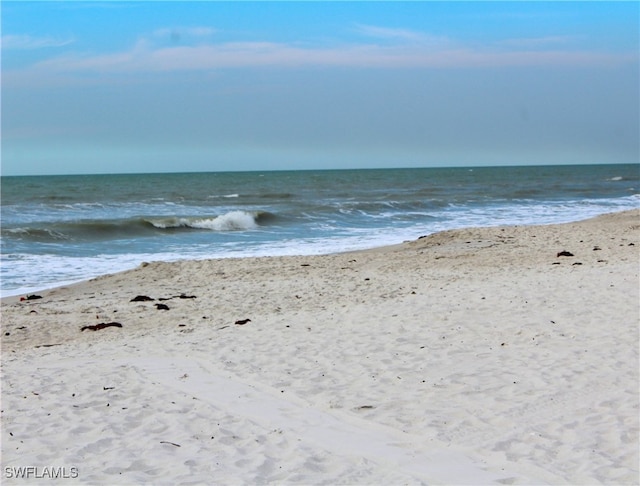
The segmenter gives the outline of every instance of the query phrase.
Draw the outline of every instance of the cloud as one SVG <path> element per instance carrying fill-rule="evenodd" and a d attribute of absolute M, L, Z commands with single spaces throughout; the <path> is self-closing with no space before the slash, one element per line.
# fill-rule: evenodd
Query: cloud
<path fill-rule="evenodd" d="M 74 38 L 60 39 L 48 36 L 42 37 L 36 37 L 28 35 L 3 35 L 1 41 L 3 50 L 7 49 L 22 50 L 38 49 L 42 48 L 61 47 L 68 45 L 74 42 Z"/>
<path fill-rule="evenodd" d="M 217 31 L 217 30 L 210 27 L 179 27 L 163 28 L 155 30 L 152 34 L 152 37 L 159 40 L 166 39 L 170 39 L 172 42 L 177 43 L 185 41 L 187 42 L 196 40 L 206 40 L 212 37 Z"/>
<path fill-rule="evenodd" d="M 159 29 L 142 38 L 128 50 L 104 54 L 90 55 L 71 54 L 49 58 L 31 66 L 39 72 L 56 73 L 146 73 L 197 71 L 211 71 L 234 68 L 272 68 L 327 67 L 360 68 L 464 68 L 546 66 L 608 66 L 639 62 L 637 52 L 627 53 L 563 49 L 561 45 L 574 39 L 566 36 L 511 39 L 492 45 L 464 45 L 447 38 L 434 36 L 410 30 L 358 24 L 356 29 L 363 35 L 380 39 L 390 39 L 395 42 L 364 42 L 327 46 L 312 46 L 300 43 L 254 42 L 212 42 L 212 38 L 217 31 L 209 27 L 175 27 Z M 14 36 L 8 40 L 10 45 L 66 45 L 61 41 L 48 41 Z"/>
<path fill-rule="evenodd" d="M 637 56 L 632 54 L 615 54 L 598 52 L 553 50 L 546 51 L 518 50 L 511 51 L 457 47 L 437 49 L 414 47 L 383 46 L 359 44 L 334 48 L 312 48 L 289 44 L 265 42 L 239 42 L 190 46 L 154 47 L 145 42 L 141 42 L 129 51 L 95 56 L 67 56 L 54 58 L 38 63 L 35 68 L 57 71 L 133 72 L 138 71 L 155 72 L 209 70 L 228 68 L 271 67 L 315 67 L 392 68 L 444 68 L 528 66 L 603 66 L 637 61 Z"/>
<path fill-rule="evenodd" d="M 413 43 L 440 45 L 447 45 L 451 43 L 449 38 L 442 36 L 434 36 L 421 32 L 412 30 L 359 24 L 356 24 L 356 32 L 364 36 L 390 40 L 403 41 Z"/>
<path fill-rule="evenodd" d="M 533 49 L 554 45 L 566 45 L 576 40 L 577 36 L 565 36 L 560 35 L 556 36 L 551 36 L 527 38 L 518 38 L 506 39 L 500 42 L 500 44 L 522 48 Z"/>

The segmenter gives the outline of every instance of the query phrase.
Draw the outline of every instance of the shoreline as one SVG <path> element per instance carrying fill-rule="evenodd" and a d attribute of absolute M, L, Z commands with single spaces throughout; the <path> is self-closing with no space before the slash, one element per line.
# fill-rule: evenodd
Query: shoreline
<path fill-rule="evenodd" d="M 536 226 L 507 226 L 450 230 L 391 246 L 329 255 L 232 258 L 145 263 L 134 269 L 36 293 L 43 298 L 20 302 L 19 296 L 2 297 L 2 467 L 77 467 L 80 483 L 156 483 L 196 482 L 308 484 L 425 484 L 638 483 L 638 355 L 640 210 L 630 210 L 572 223 Z M 137 295 L 154 299 L 132 301 Z M 7 485 L 20 481 L 4 477 Z"/>
<path fill-rule="evenodd" d="M 401 248 L 405 245 L 423 238 L 437 235 L 463 233 L 475 230 L 488 230 L 506 228 L 527 228 L 546 227 L 581 223 L 617 215 L 622 216 L 629 214 L 637 213 L 640 219 L 640 208 L 636 209 L 620 211 L 602 214 L 594 217 L 561 223 L 538 224 L 524 225 L 474 226 L 449 229 L 434 232 L 423 236 L 419 236 L 414 240 L 406 240 L 399 243 L 347 251 L 322 254 L 302 255 L 248 256 L 237 257 L 231 256 L 227 257 L 196 259 L 172 260 L 151 260 L 131 268 L 116 272 L 110 272 L 89 278 L 58 283 L 48 287 L 35 287 L 27 289 L 18 289 L 8 290 L 9 294 L 0 296 L 0 303 L 17 300 L 30 294 L 39 294 L 65 288 L 78 286 L 97 279 L 132 271 L 152 263 L 178 264 L 182 262 L 195 261 L 202 262 L 224 260 L 262 259 L 269 258 L 308 258 L 347 254 L 354 254 L 372 252 L 382 252 L 394 248 Z"/>

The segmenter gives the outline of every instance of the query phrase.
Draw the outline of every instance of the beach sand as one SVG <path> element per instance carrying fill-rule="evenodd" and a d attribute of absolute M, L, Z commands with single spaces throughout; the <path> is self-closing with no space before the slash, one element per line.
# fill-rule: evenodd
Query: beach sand
<path fill-rule="evenodd" d="M 41 477 L 63 475 L 58 484 L 594 484 L 638 484 L 640 211 L 634 210 L 570 224 L 469 229 L 443 232 L 394 246 L 346 254 L 146 263 L 133 270 L 38 293 L 42 299 L 20 301 L 18 296 L 2 299 L 2 484 L 43 484 Z M 103 323 L 121 324 L 94 330 L 81 328 Z M 131 302 L 139 294 L 156 300 Z M 14 476 L 29 474 L 31 482 Z"/>

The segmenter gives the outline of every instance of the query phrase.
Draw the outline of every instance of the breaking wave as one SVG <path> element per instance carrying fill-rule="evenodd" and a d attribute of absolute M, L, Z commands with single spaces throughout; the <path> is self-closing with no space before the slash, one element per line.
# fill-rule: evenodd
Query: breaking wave
<path fill-rule="evenodd" d="M 234 231 L 249 230 L 257 228 L 259 220 L 268 220 L 270 213 L 260 212 L 236 211 L 232 211 L 219 216 L 207 217 L 177 217 L 151 218 L 147 220 L 153 227 L 161 229 L 175 229 L 182 228 L 203 229 L 217 231 Z"/>
<path fill-rule="evenodd" d="M 228 231 L 246 231 L 255 229 L 262 225 L 267 224 L 276 218 L 272 213 L 257 211 L 233 211 L 217 216 L 175 216 L 141 217 L 111 220 L 101 220 L 92 219 L 73 221 L 61 221 L 49 223 L 38 223 L 24 227 L 2 228 L 2 237 L 9 239 L 38 242 L 85 241 L 94 241 L 120 239 L 157 235 L 163 232 L 172 232 L 194 230 L 204 230 L 221 232 Z"/>

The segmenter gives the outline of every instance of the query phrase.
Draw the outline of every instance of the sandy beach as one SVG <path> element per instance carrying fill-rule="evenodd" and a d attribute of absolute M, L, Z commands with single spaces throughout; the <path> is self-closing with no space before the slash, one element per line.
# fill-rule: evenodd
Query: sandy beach
<path fill-rule="evenodd" d="M 446 231 L 390 247 L 324 256 L 275 257 L 144 263 L 136 269 L 61 288 L 2 299 L 2 483 L 113 484 L 639 484 L 639 317 L 640 209 L 562 225 L 481 228 Z"/>

